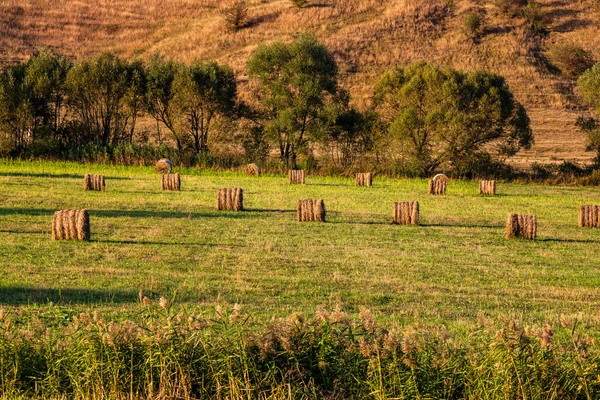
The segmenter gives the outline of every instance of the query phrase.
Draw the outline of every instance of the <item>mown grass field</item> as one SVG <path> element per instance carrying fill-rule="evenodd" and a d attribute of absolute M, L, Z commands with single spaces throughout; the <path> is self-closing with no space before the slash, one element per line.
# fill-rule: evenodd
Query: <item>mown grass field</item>
<path fill-rule="evenodd" d="M 53 324 L 96 309 L 115 321 L 135 317 L 140 311 L 139 290 L 156 302 L 163 295 L 181 307 L 209 314 L 218 306 L 229 307 L 238 302 L 255 323 L 296 312 L 312 315 L 319 306 L 331 309 L 339 304 L 346 312 L 357 313 L 360 306 L 366 306 L 388 325 L 415 323 L 442 324 L 458 330 L 482 317 L 515 316 L 527 323 L 598 322 L 600 301 L 600 230 L 577 228 L 579 205 L 600 203 L 600 189 L 500 183 L 497 197 L 479 197 L 475 181 L 451 181 L 446 197 L 428 196 L 426 180 L 395 180 L 376 176 L 373 187 L 355 187 L 351 178 L 307 176 L 307 185 L 288 185 L 285 176 L 252 177 L 233 172 L 182 170 L 182 192 L 161 192 L 160 177 L 149 167 L 119 167 L 41 162 L 0 161 L 0 307 L 24 318 L 34 314 Z M 52 212 L 69 208 L 89 209 L 92 233 L 90 242 L 50 241 Z M 538 216 L 538 241 L 504 239 L 504 224 L 508 212 L 531 213 Z M 324 198 L 328 212 L 326 224 L 295 222 L 295 210 L 297 199 Z M 422 227 L 391 225 L 393 201 L 420 201 Z M 245 212 L 216 212 L 216 194 L 220 187 L 243 187 Z M 106 175 L 106 192 L 83 192 L 83 173 L 98 173 Z"/>

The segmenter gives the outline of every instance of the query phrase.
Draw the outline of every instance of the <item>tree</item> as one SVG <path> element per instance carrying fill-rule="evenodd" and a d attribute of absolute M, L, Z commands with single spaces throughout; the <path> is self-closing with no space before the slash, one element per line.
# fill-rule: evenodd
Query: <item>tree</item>
<path fill-rule="evenodd" d="M 583 73 L 578 80 L 578 86 L 584 102 L 594 108 L 597 113 L 600 114 L 600 62 Z M 588 151 L 596 151 L 596 164 L 600 165 L 600 121 L 594 118 L 588 118 L 580 117 L 577 122 L 580 129 L 586 133 L 588 137 Z"/>
<path fill-rule="evenodd" d="M 326 103 L 332 100 L 338 89 L 337 78 L 338 72 L 335 60 L 326 48 L 318 43 L 313 35 L 303 35 L 289 45 L 279 42 L 269 45 L 260 45 L 251 58 L 248 64 L 249 75 L 258 81 L 257 95 L 261 106 L 261 112 L 264 117 L 264 128 L 269 136 L 277 142 L 282 162 L 287 166 L 296 167 L 297 152 L 305 146 L 312 135 L 321 128 L 321 115 Z"/>
<path fill-rule="evenodd" d="M 68 59 L 62 55 L 51 53 L 50 51 L 42 50 L 33 54 L 26 66 L 24 83 L 29 89 L 30 100 L 34 109 L 34 114 L 40 119 L 39 125 L 51 131 L 56 139 L 63 118 L 65 114 L 63 109 L 65 100 L 66 90 L 66 80 L 68 72 L 72 66 Z"/>
<path fill-rule="evenodd" d="M 113 54 L 106 53 L 96 58 L 88 61 L 77 62 L 67 75 L 68 98 L 70 106 L 80 125 L 91 140 L 98 142 L 104 146 L 115 145 L 129 137 L 127 128 L 132 119 L 131 110 L 127 108 L 127 99 L 130 89 L 130 75 L 127 63 Z"/>
<path fill-rule="evenodd" d="M 553 45 L 548 52 L 548 55 L 552 63 L 556 65 L 561 71 L 565 75 L 571 78 L 577 78 L 584 72 L 593 66 L 594 62 L 592 53 L 575 44 L 567 44 Z"/>
<path fill-rule="evenodd" d="M 245 27 L 248 22 L 248 7 L 246 1 L 242 0 L 234 0 L 222 7 L 220 11 L 222 15 L 227 29 L 233 32 L 237 31 Z"/>
<path fill-rule="evenodd" d="M 182 135 L 176 130 L 176 118 L 177 112 L 173 100 L 175 93 L 173 86 L 176 74 L 183 66 L 179 65 L 172 61 L 166 61 L 159 55 L 155 53 L 146 69 L 146 86 L 145 109 L 156 121 L 158 139 L 159 145 L 162 141 L 160 130 L 160 123 L 163 123 L 171 133 L 180 153 L 183 149 Z"/>
<path fill-rule="evenodd" d="M 465 27 L 470 38 L 475 39 L 479 36 L 481 28 L 483 23 L 481 15 L 473 11 L 471 11 L 466 14 L 464 22 Z"/>
<path fill-rule="evenodd" d="M 175 92 L 174 101 L 182 117 L 182 129 L 192 136 L 195 154 L 208 151 L 208 141 L 210 129 L 215 118 L 224 117 L 232 117 L 235 113 L 237 89 L 234 73 L 228 66 L 220 65 L 213 61 L 207 62 L 196 62 L 188 68 L 181 68 L 176 75 L 173 85 Z"/>
<path fill-rule="evenodd" d="M 378 117 L 372 112 L 362 113 L 349 105 L 349 97 L 344 91 L 340 91 L 335 101 L 327 105 L 323 112 L 323 117 L 322 132 L 319 139 L 328 154 L 333 165 L 346 170 L 352 168 L 359 156 L 364 154 L 371 149 L 373 129 Z"/>
<path fill-rule="evenodd" d="M 30 102 L 27 87 L 24 82 L 26 69 L 24 65 L 18 65 L 7 68 L 0 75 L 0 132 L 5 133 L 11 146 L 1 149 L 5 154 L 14 151 L 21 153 L 31 139 L 34 115 L 32 106 Z"/>
<path fill-rule="evenodd" d="M 500 160 L 513 155 L 521 148 L 528 148 L 534 141 L 525 109 L 514 98 L 503 78 L 493 74 L 478 72 L 469 74 L 461 73 L 450 68 L 440 68 L 432 64 L 419 63 L 406 68 L 397 68 L 386 73 L 375 86 L 374 105 L 387 129 L 387 134 L 384 138 L 393 149 L 397 150 L 399 161 L 422 175 L 430 174 L 441 167 L 458 169 L 485 154 L 496 156 Z"/>

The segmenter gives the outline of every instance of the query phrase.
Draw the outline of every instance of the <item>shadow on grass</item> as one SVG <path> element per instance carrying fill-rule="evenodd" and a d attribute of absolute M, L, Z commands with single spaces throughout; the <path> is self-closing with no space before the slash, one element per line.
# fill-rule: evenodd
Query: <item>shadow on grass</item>
<path fill-rule="evenodd" d="M 554 238 L 544 238 L 540 239 L 536 239 L 534 240 L 540 242 L 569 243 L 573 243 L 592 244 L 600 244 L 600 240 L 588 239 L 574 239 Z"/>
<path fill-rule="evenodd" d="M 267 213 L 296 213 L 297 211 L 298 210 L 290 209 L 245 209 L 244 211 L 248 212 Z"/>
<path fill-rule="evenodd" d="M 188 218 L 192 219 L 199 218 L 251 218 L 250 214 L 242 212 L 225 211 L 219 212 L 192 212 L 170 211 L 133 210 L 102 210 L 88 209 L 91 218 L 96 217 L 117 218 L 121 217 L 138 218 L 162 218 L 167 219 Z M 16 208 L 0 208 L 0 215 L 25 215 L 36 216 L 45 215 L 50 216 L 59 209 L 48 209 Z"/>
<path fill-rule="evenodd" d="M 53 178 L 62 179 L 66 178 L 75 179 L 83 179 L 85 174 L 64 174 L 42 173 L 38 173 L 16 172 L 0 172 L 0 176 L 30 177 L 41 178 Z M 121 177 L 117 177 L 109 176 L 105 175 L 106 180 L 131 180 L 131 178 Z"/>
<path fill-rule="evenodd" d="M 137 301 L 138 293 L 133 291 L 121 291 L 65 288 L 67 289 L 53 288 L 38 288 L 16 287 L 2 287 L 0 290 L 0 304 L 11 305 L 21 305 L 35 303 L 43 303 L 66 304 L 74 303 L 79 304 L 118 303 L 129 303 Z"/>
<path fill-rule="evenodd" d="M 475 229 L 473 228 L 494 229 L 503 229 L 506 227 L 503 225 L 491 225 L 477 224 L 473 224 L 455 223 L 457 224 L 449 223 L 422 223 L 419 225 L 426 227 L 432 227 L 455 228 L 470 228 Z"/>
<path fill-rule="evenodd" d="M 129 245 L 146 245 L 169 246 L 189 246 L 212 247 L 232 248 L 236 247 L 240 248 L 246 246 L 235 244 L 204 243 L 192 242 L 167 242 L 155 241 L 133 240 L 134 239 L 126 240 L 103 240 L 91 239 L 90 242 L 93 243 L 116 244 Z"/>

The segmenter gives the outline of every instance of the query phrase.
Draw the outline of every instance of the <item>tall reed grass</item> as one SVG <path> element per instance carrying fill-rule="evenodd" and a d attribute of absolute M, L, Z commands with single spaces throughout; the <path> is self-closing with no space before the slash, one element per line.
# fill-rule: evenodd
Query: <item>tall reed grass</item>
<path fill-rule="evenodd" d="M 556 332 L 549 326 L 525 327 L 518 321 L 508 318 L 497 321 L 482 319 L 467 332 L 451 333 L 443 326 L 435 327 L 418 325 L 389 330 L 379 326 L 368 309 L 361 309 L 359 319 L 352 319 L 338 308 L 331 312 L 319 309 L 311 319 L 294 314 L 285 319 L 274 319 L 261 329 L 253 325 L 237 304 L 229 311 L 217 310 L 215 317 L 199 316 L 176 310 L 164 297 L 156 306 L 147 298 L 140 296 L 140 316 L 138 321 L 109 322 L 96 312 L 92 315 L 81 314 L 65 325 L 49 327 L 37 319 L 25 324 L 4 310 L 0 310 L 0 396 L 7 398 L 166 399 L 232 398 L 239 399 L 327 398 L 380 399 L 388 398 L 499 399 L 594 399 L 600 396 L 600 351 L 594 338 L 581 332 L 577 326 L 559 327 Z M 586 327 L 597 334 L 599 327 Z"/>

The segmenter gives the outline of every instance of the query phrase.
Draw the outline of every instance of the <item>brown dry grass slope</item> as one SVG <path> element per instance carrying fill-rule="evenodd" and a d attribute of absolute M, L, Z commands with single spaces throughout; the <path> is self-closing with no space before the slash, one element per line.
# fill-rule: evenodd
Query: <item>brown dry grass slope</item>
<path fill-rule="evenodd" d="M 373 85 L 380 74 L 391 67 L 423 59 L 465 70 L 479 69 L 496 72 L 506 77 L 517 97 L 528 108 L 537 142 L 531 150 L 521 153 L 511 161 L 521 167 L 536 162 L 558 162 L 562 160 L 590 161 L 593 155 L 585 152 L 585 138 L 574 126 L 576 115 L 587 111 L 578 101 L 573 82 L 548 70 L 543 53 L 550 44 L 571 42 L 593 52 L 596 60 L 600 60 L 600 8 L 595 0 L 539 0 L 543 13 L 549 20 L 550 35 L 542 40 L 527 39 L 524 20 L 501 15 L 493 1 L 455 0 L 453 7 L 448 7 L 448 0 L 314 0 L 304 9 L 295 9 L 288 0 L 250 0 L 250 25 L 238 32 L 226 32 L 219 9 L 224 2 L 217 0 L 175 0 L 168 2 L 156 0 L 66 0 L 59 2 L 44 0 L 0 0 L 0 60 L 4 62 L 23 60 L 37 47 L 51 47 L 77 59 L 110 50 L 120 55 L 145 59 L 156 51 L 185 63 L 197 59 L 213 58 L 230 64 L 238 75 L 244 93 L 250 92 L 245 74 L 245 62 L 261 41 L 286 40 L 303 31 L 313 31 L 334 53 L 339 63 L 344 87 L 350 90 L 356 105 L 363 107 L 368 105 Z M 476 42 L 468 36 L 464 27 L 465 14 L 474 9 L 484 16 L 484 30 Z"/>

